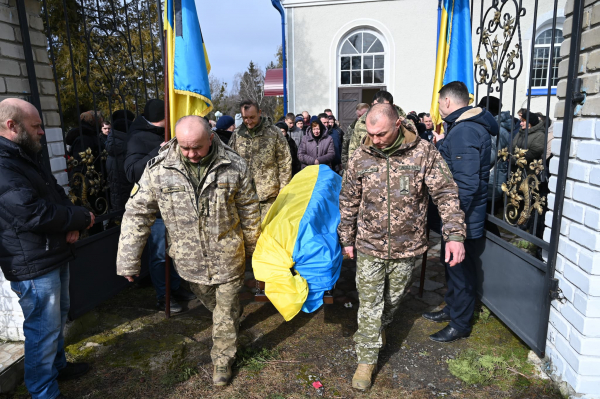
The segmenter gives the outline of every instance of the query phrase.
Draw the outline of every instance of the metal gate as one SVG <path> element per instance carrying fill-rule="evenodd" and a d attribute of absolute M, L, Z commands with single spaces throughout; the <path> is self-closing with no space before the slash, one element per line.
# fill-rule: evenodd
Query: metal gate
<path fill-rule="evenodd" d="M 557 131 L 553 134 L 563 138 L 559 157 L 550 155 L 553 127 L 552 120 L 558 75 L 560 44 L 563 40 L 559 10 L 565 6 L 565 0 L 554 0 L 550 10 L 540 10 L 538 0 L 496 0 L 475 2 L 471 0 L 471 14 L 475 55 L 475 102 L 496 114 L 499 125 L 506 130 L 494 138 L 496 150 L 491 156 L 496 158 L 490 178 L 486 227 L 486 241 L 478 271 L 478 292 L 483 303 L 487 306 L 530 347 L 540 356 L 544 354 L 551 300 L 561 297 L 554 273 L 557 252 L 573 116 L 576 102 L 580 100 L 576 90 L 583 0 L 575 1 L 567 76 L 567 83 L 562 132 Z M 544 228 L 547 210 L 552 211 L 552 229 Z M 548 208 L 548 200 L 552 198 L 549 188 L 550 179 L 556 186 L 553 203 Z M 544 22 L 537 18 L 541 14 L 552 16 Z M 524 46 L 524 35 L 531 38 L 529 47 Z M 551 179 L 548 170 L 550 164 L 555 177 Z M 543 139 L 543 150 L 538 146 Z"/>
<path fill-rule="evenodd" d="M 105 137 L 101 132 L 103 120 L 110 121 L 115 128 L 115 110 L 131 111 L 131 117 L 138 117 L 149 99 L 163 97 L 162 37 L 161 0 L 42 0 L 42 17 L 48 41 L 48 50 L 56 88 L 58 107 L 65 145 L 69 178 L 69 196 L 72 202 L 85 207 L 96 214 L 95 226 L 74 245 L 76 258 L 70 265 L 71 318 L 76 318 L 129 285 L 125 279 L 116 275 L 116 254 L 124 203 L 116 204 L 111 201 L 110 188 L 112 184 L 126 178 L 123 174 L 108 176 L 107 164 L 108 154 Z M 32 91 L 32 102 L 40 109 L 32 56 L 26 59 Z M 124 112 L 119 115 L 121 130 L 129 134 L 128 118 Z M 23 39 L 25 54 L 32 54 L 28 34 L 24 32 Z M 21 24 L 21 30 L 27 30 L 27 22 Z M 143 261 L 143 274 L 147 263 Z"/>

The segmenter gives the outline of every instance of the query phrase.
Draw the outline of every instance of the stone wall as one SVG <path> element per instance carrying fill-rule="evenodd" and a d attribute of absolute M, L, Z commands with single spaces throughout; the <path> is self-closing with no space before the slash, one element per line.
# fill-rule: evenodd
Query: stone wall
<path fill-rule="evenodd" d="M 52 69 L 49 60 L 46 37 L 44 33 L 44 24 L 40 14 L 41 2 L 36 0 L 18 0 L 25 2 L 27 12 L 28 26 L 33 55 L 35 62 L 35 69 L 42 108 L 43 119 L 52 170 L 60 185 L 66 186 L 68 182 L 64 153 L 63 135 L 61 128 Z M 30 93 L 30 89 L 25 60 L 24 49 L 21 37 L 21 31 L 16 4 L 16 0 L 0 0 L 0 100 L 11 97 L 26 98 Z M 24 340 L 22 328 L 23 316 L 16 295 L 11 291 L 9 282 L 0 273 L 0 339 L 19 340 Z"/>
<path fill-rule="evenodd" d="M 600 397 L 600 164 L 600 0 L 586 0 L 584 13 L 579 64 L 579 76 L 582 80 L 587 96 L 585 103 L 574 119 L 562 221 L 556 270 L 556 276 L 566 299 L 564 303 L 553 301 L 551 310 L 546 352 L 550 371 L 554 379 L 563 382 L 563 386 L 587 397 Z M 553 209 L 557 182 L 558 156 L 560 151 L 565 99 L 571 97 L 566 94 L 566 80 L 571 39 L 574 0 L 569 0 L 565 8 L 566 19 L 563 32 L 566 38 L 561 47 L 562 60 L 559 66 L 560 81 L 557 90 L 560 101 L 557 106 L 555 116 L 560 120 L 555 123 L 552 150 L 554 157 L 550 164 L 550 169 L 553 175 L 550 181 L 549 207 Z M 545 239 L 549 241 L 553 213 L 547 212 Z"/>

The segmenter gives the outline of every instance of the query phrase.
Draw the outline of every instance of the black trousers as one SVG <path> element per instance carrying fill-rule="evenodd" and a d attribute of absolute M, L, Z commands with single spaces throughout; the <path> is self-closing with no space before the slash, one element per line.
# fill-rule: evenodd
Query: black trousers
<path fill-rule="evenodd" d="M 481 255 L 483 251 L 485 243 L 485 237 L 474 239 L 466 239 L 464 243 L 465 251 L 465 258 L 463 262 L 452 267 L 445 263 L 445 243 L 442 239 L 442 243 L 440 256 L 441 262 L 445 264 L 445 272 L 448 289 L 444 298 L 447 306 L 442 310 L 451 317 L 450 326 L 462 332 L 470 332 L 472 328 L 471 323 L 474 311 L 477 293 L 477 268 L 481 266 Z"/>

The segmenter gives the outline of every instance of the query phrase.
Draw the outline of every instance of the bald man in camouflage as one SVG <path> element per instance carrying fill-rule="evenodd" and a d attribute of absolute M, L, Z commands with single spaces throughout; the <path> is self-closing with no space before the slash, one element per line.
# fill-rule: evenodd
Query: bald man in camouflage
<path fill-rule="evenodd" d="M 245 267 L 245 259 L 253 253 L 260 231 L 260 214 L 258 200 L 245 160 L 221 142 L 204 119 L 197 116 L 185 116 L 176 123 L 176 137 L 161 148 L 158 156 L 149 161 L 141 178 L 132 191 L 123 219 L 117 261 L 117 273 L 131 281 L 140 271 L 140 258 L 152 225 L 159 210 L 163 218 L 169 240 L 168 254 L 172 257 L 179 275 L 190 283 L 192 290 L 208 309 L 213 312 L 213 346 L 211 353 L 213 364 L 213 383 L 219 386 L 226 385 L 231 377 L 231 367 L 235 358 L 240 311 L 238 292 L 242 285 Z"/>
<path fill-rule="evenodd" d="M 427 250 L 426 227 L 426 217 L 429 194 L 438 206 L 444 224 L 443 237 L 448 242 L 445 258 L 452 265 L 459 263 L 464 257 L 463 241 L 466 235 L 464 215 L 459 206 L 458 190 L 446 163 L 434 146 L 406 128 L 399 118 L 396 108 L 391 104 L 375 104 L 365 118 L 367 135 L 348 163 L 345 182 L 340 195 L 340 207 L 341 219 L 338 230 L 344 253 L 354 259 L 354 248 L 358 251 L 356 283 L 359 294 L 358 329 L 354 337 L 359 364 L 352 380 L 352 387 L 362 390 L 371 387 L 371 379 L 376 367 L 379 352 L 385 345 L 385 328 L 391 323 L 412 273 L 416 258 Z"/>

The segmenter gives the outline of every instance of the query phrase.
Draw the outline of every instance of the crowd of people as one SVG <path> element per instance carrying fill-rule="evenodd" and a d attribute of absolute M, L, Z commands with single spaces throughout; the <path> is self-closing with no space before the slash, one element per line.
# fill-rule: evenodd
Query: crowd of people
<path fill-rule="evenodd" d="M 356 106 L 356 119 L 343 129 L 329 108 L 312 117 L 307 111 L 287 114 L 275 124 L 252 99 L 241 101 L 238 116 L 221 116 L 217 122 L 191 115 L 176 121 L 174 139 L 165 141 L 164 101 L 157 99 L 148 101 L 140 117 L 124 110 L 113 113 L 110 124 L 93 111 L 81 114 L 81 125 L 65 135 L 71 156 L 93 145 L 95 153 L 107 150 L 106 166 L 113 209 L 124 208 L 117 260 L 117 274 L 133 281 L 141 272 L 141 253 L 147 245 L 150 255 L 150 272 L 159 308 L 165 307 L 165 250 L 173 260 L 171 274 L 171 312 L 182 311 L 180 303 L 197 297 L 213 314 L 213 383 L 218 386 L 229 384 L 236 352 L 241 310 L 237 294 L 243 283 L 245 266 L 255 250 L 262 222 L 281 190 L 304 168 L 325 165 L 344 176 L 339 205 L 341 220 L 337 230 L 343 253 L 357 262 L 357 287 L 359 294 L 358 329 L 354 336 L 358 363 L 351 385 L 358 390 L 369 389 L 379 354 L 386 344 L 385 334 L 411 277 L 416 258 L 427 250 L 427 228 L 436 229 L 442 236 L 441 262 L 445 265 L 448 289 L 443 310 L 422 314 L 427 320 L 448 324 L 430 337 L 433 341 L 447 343 L 470 336 L 476 297 L 477 273 L 485 241 L 486 217 L 491 200 L 502 200 L 501 186 L 519 165 L 496 154 L 503 148 L 526 148 L 525 158 L 531 162 L 551 157 L 545 117 L 522 109 L 517 120 L 504 111 L 497 98 L 487 97 L 473 108 L 465 84 L 452 81 L 439 91 L 439 112 L 445 123 L 443 133 L 435 131 L 429 113 L 405 112 L 387 91 L 377 92 L 371 104 L 361 103 Z M 0 239 L 0 264 L 25 314 L 25 383 L 33 398 L 61 398 L 57 380 L 81 377 L 90 367 L 85 363 L 67 363 L 64 352 L 63 332 L 69 307 L 69 261 L 74 258 L 71 246 L 85 230 L 94 226 L 95 215 L 84 207 L 73 204 L 41 161 L 41 121 L 38 111 L 24 100 L 8 99 L 0 102 Z M 191 292 L 182 287 L 182 279 L 190 284 Z M 100 127 L 101 140 L 92 140 Z"/>

